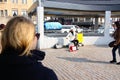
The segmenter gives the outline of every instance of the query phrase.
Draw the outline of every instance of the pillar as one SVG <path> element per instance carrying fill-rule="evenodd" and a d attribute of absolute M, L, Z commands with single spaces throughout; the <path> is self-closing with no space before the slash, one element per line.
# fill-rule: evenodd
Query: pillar
<path fill-rule="evenodd" d="M 37 25 L 38 29 L 37 32 L 40 33 L 40 37 L 38 41 L 38 46 L 37 47 L 38 49 L 42 49 L 44 45 L 44 9 L 41 5 L 41 0 L 39 0 L 39 6 L 37 8 Z"/>
<path fill-rule="evenodd" d="M 111 25 L 111 11 L 105 11 L 105 28 L 104 35 L 105 37 L 109 37 L 110 36 L 109 31 L 109 29 Z"/>

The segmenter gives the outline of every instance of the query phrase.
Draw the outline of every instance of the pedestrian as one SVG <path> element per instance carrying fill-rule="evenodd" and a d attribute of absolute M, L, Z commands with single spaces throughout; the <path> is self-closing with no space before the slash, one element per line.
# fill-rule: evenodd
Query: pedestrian
<path fill-rule="evenodd" d="M 53 70 L 44 66 L 41 61 L 42 60 L 43 60 L 45 56 L 45 52 L 44 51 L 36 50 L 36 42 L 39 37 L 38 34 L 36 37 L 35 27 L 31 20 L 25 17 L 21 16 L 16 16 L 14 17 L 8 21 L 2 35 L 2 50 L 0 56 L 0 78 L 6 80 L 8 79 L 13 80 L 58 80 L 57 76 Z M 37 61 L 40 60 L 39 62 Z"/>
<path fill-rule="evenodd" d="M 117 65 L 120 65 L 120 62 L 117 62 L 117 60 L 116 60 L 116 52 L 118 48 L 118 52 L 120 57 L 120 21 L 116 21 L 116 22 L 114 22 L 114 28 L 115 28 L 115 30 L 114 33 L 112 34 L 112 37 L 114 38 L 115 41 L 113 45 L 114 45 L 112 49 L 112 57 L 114 58 L 110 61 L 110 63 L 116 63 Z M 117 62 L 117 63 L 116 62 Z"/>
<path fill-rule="evenodd" d="M 78 49 L 79 43 L 77 39 L 77 33 L 79 32 L 77 32 L 72 29 L 71 29 L 66 37 L 69 41 L 70 44 L 71 42 L 75 44 L 73 45 L 76 46 L 77 51 Z"/>

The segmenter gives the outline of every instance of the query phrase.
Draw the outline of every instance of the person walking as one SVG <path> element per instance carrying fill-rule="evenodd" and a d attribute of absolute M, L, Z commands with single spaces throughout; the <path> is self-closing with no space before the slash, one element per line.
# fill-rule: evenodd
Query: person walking
<path fill-rule="evenodd" d="M 8 79 L 13 80 L 58 80 L 56 73 L 51 69 L 47 67 L 44 66 L 40 61 L 44 59 L 45 55 L 45 52 L 43 51 L 37 50 L 35 49 L 36 47 L 37 42 L 36 42 L 39 37 L 38 34 L 36 36 L 35 27 L 31 20 L 25 17 L 21 16 L 16 16 L 14 17 L 8 21 L 2 35 L 2 50 L 0 54 L 0 78 L 6 80 Z M 38 61 L 39 59 L 39 63 Z"/>
<path fill-rule="evenodd" d="M 114 45 L 112 49 L 112 55 L 113 59 L 109 62 L 111 63 L 115 63 L 119 65 L 120 65 L 120 62 L 116 63 L 117 62 L 116 57 L 116 52 L 118 48 L 119 57 L 120 55 L 120 21 L 118 21 L 114 22 L 115 27 L 114 25 L 115 31 L 112 36 L 114 39 L 115 40 Z"/>

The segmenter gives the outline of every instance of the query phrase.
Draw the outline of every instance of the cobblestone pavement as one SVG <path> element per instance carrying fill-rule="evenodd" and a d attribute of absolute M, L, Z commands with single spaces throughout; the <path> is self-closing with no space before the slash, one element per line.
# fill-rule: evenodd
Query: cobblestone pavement
<path fill-rule="evenodd" d="M 54 70 L 57 75 L 59 80 L 120 80 L 120 65 L 112 64 L 111 64 L 108 62 L 112 59 L 111 48 L 110 48 L 106 46 L 85 46 L 83 47 L 79 47 L 79 50 L 75 52 L 69 52 L 68 48 L 56 49 L 43 49 L 45 50 L 42 50 L 46 52 L 46 56 L 44 60 L 42 61 L 44 65 Z M 119 62 L 120 60 L 120 58 L 118 54 L 117 53 L 117 58 Z"/>

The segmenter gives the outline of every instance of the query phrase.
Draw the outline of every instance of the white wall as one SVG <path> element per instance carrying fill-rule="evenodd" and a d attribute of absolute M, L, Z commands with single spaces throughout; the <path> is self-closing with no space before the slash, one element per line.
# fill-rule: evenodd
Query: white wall
<path fill-rule="evenodd" d="M 109 42 L 113 40 L 113 37 L 112 39 L 109 35 L 109 37 L 99 36 L 84 36 L 84 39 L 83 44 L 86 45 L 108 45 Z M 58 37 L 60 38 L 52 37 L 46 37 L 45 35 L 44 40 L 44 44 L 42 48 L 51 48 L 57 43 L 59 43 L 63 45 L 69 44 L 68 43 L 65 37 Z"/>
<path fill-rule="evenodd" d="M 84 37 L 84 44 L 87 45 L 108 45 L 109 42 L 113 40 L 113 37 L 112 39 L 109 35 L 109 37 L 99 36 L 91 36 L 93 37 L 89 36 L 91 37 L 88 36 L 86 37 Z"/>

